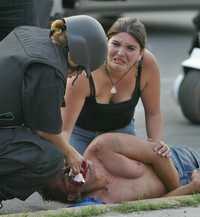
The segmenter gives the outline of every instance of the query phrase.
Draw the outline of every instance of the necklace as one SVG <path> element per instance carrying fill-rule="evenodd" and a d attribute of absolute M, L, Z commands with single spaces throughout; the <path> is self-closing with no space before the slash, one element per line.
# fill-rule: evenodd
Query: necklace
<path fill-rule="evenodd" d="M 112 78 L 111 77 L 110 72 L 107 67 L 108 66 L 105 66 L 105 70 L 108 77 L 112 85 L 111 90 L 110 88 L 110 92 L 112 95 L 117 94 L 117 90 L 116 85 L 127 75 L 130 70 L 128 70 L 123 74 L 122 75 L 116 82 L 113 82 Z"/>

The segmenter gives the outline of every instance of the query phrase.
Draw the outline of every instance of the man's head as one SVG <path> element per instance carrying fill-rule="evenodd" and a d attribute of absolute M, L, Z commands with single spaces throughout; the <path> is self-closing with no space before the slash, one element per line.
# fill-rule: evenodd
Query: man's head
<path fill-rule="evenodd" d="M 46 184 L 46 185 L 42 187 L 39 191 L 44 200 L 52 201 L 56 201 L 60 202 L 65 203 L 75 202 L 83 196 L 91 191 L 91 187 L 97 181 L 96 176 L 95 168 L 93 167 L 91 162 L 88 162 L 87 169 L 86 171 L 85 169 L 85 174 L 83 171 L 83 176 L 85 180 L 85 183 L 77 183 L 70 174 L 68 169 L 65 168 L 60 170 L 57 174 L 57 175 L 50 179 L 49 180 Z"/>
<path fill-rule="evenodd" d="M 64 203 L 68 203 L 73 202 L 79 199 L 81 195 L 82 186 L 80 185 L 78 185 L 72 182 L 66 174 L 64 169 L 63 169 L 53 178 L 50 179 L 48 183 L 39 190 L 39 192 L 43 198 L 44 200 L 51 201 L 56 201 Z"/>
<path fill-rule="evenodd" d="M 89 16 L 83 15 L 79 15 L 77 16 L 73 16 L 54 21 L 51 27 L 51 32 L 50 34 L 53 41 L 58 44 L 62 46 L 67 47 L 69 51 L 68 58 L 69 65 L 75 69 L 79 68 L 85 70 L 88 76 L 90 75 L 91 71 L 93 71 L 99 67 L 104 63 L 107 53 L 107 39 L 103 28 L 99 22 L 95 19 Z"/>

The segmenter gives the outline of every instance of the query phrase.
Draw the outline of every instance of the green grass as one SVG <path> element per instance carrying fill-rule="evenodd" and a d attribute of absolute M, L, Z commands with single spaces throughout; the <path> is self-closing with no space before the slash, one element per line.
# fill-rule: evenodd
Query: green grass
<path fill-rule="evenodd" d="M 54 214 L 56 215 L 47 215 L 47 217 L 88 217 L 101 215 L 108 212 L 108 210 L 104 207 L 99 207 L 90 206 L 83 208 L 77 211 L 73 211 L 69 212 L 65 211 L 62 213 L 58 215 Z"/>
<path fill-rule="evenodd" d="M 194 195 L 178 197 L 164 198 L 159 198 L 151 200 L 142 200 L 113 205 L 92 206 L 77 208 L 72 210 L 70 209 L 61 209 L 57 211 L 53 211 L 29 213 L 5 215 L 2 215 L 2 217 L 57 217 L 94 217 L 105 214 L 110 212 L 119 213 L 130 213 L 144 211 L 159 210 L 163 209 L 176 208 L 182 207 L 191 206 L 195 207 L 200 205 L 200 194 L 194 194 Z"/>

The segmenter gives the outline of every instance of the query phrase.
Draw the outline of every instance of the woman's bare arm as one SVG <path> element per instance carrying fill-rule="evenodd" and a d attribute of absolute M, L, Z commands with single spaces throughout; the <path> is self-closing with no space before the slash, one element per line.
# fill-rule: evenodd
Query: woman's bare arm
<path fill-rule="evenodd" d="M 145 114 L 146 126 L 147 136 L 155 141 L 159 141 L 162 140 L 163 136 L 163 120 L 160 108 L 160 74 L 158 65 L 156 59 L 153 54 L 149 51 L 145 49 L 144 56 L 143 67 L 141 83 L 141 98 L 143 103 Z"/>
<path fill-rule="evenodd" d="M 67 141 L 69 141 L 70 136 L 73 129 L 75 125 L 75 123 L 80 113 L 85 101 L 85 98 L 90 94 L 89 83 L 88 79 L 86 78 L 84 74 L 80 74 L 78 78 L 73 84 L 74 77 L 70 78 L 67 80 L 67 84 L 65 98 L 65 105 L 66 106 L 61 109 L 62 114 L 63 126 L 63 132 Z"/>

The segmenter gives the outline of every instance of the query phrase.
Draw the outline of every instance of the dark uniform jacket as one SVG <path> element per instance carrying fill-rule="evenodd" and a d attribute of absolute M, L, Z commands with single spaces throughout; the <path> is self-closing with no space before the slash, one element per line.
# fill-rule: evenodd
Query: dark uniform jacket
<path fill-rule="evenodd" d="M 6 37 L 0 44 L 0 113 L 0 127 L 18 125 L 25 124 L 29 125 L 28 121 L 25 116 L 26 110 L 26 92 L 30 76 L 30 68 L 35 65 L 41 64 L 42 66 L 49 67 L 53 68 L 54 72 L 62 81 L 65 87 L 67 68 L 66 58 L 63 50 L 53 44 L 48 37 L 49 31 L 35 27 L 21 27 L 17 28 Z M 49 76 L 46 72 L 46 80 L 42 81 L 43 82 L 48 83 Z M 36 74 L 39 70 L 39 66 L 37 71 L 31 70 Z M 29 85 L 36 85 L 32 83 Z M 45 86 L 41 84 L 40 87 Z"/>
<path fill-rule="evenodd" d="M 63 166 L 63 156 L 55 146 L 47 141 L 39 137 L 36 131 L 40 130 L 52 133 L 59 133 L 61 130 L 61 119 L 60 108 L 62 104 L 65 91 L 67 71 L 66 50 L 57 46 L 50 41 L 49 30 L 26 26 L 17 28 L 8 35 L 5 39 L 0 42 L 0 166 L 0 201 L 17 197 L 24 200 L 32 193 L 39 188 Z"/>

